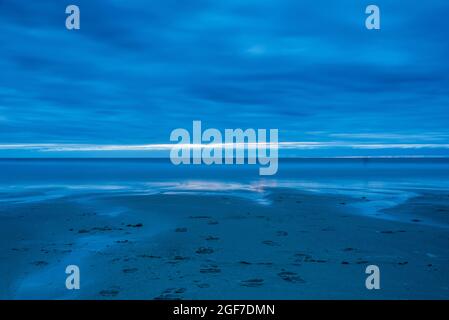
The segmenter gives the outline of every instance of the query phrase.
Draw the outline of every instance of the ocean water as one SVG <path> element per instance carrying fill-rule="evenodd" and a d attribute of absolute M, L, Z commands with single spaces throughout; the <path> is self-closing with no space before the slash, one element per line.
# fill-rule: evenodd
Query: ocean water
<path fill-rule="evenodd" d="M 169 159 L 1 159 L 0 164 L 0 203 L 13 205 L 19 203 L 40 201 L 74 195 L 85 195 L 103 193 L 147 194 L 166 193 L 224 193 L 253 199 L 262 204 L 269 204 L 267 197 L 271 188 L 293 188 L 301 191 L 335 193 L 357 196 L 368 196 L 373 200 L 361 211 L 373 215 L 382 209 L 399 204 L 414 196 L 416 190 L 449 190 L 449 159 L 280 159 L 278 174 L 271 176 L 259 176 L 259 165 L 173 165 Z"/>
<path fill-rule="evenodd" d="M 231 181 L 247 183 L 253 181 L 294 181 L 338 183 L 357 183 L 364 184 L 375 183 L 408 184 L 424 185 L 436 187 L 449 187 L 449 159 L 436 159 L 280 159 L 278 173 L 272 176 L 259 176 L 259 165 L 174 165 L 167 159 L 0 159 L 0 185 L 2 189 L 13 186 L 34 187 L 49 185 L 85 185 L 92 184 L 115 185 L 151 182 L 175 182 L 197 180 L 231 182 Z"/>
<path fill-rule="evenodd" d="M 259 176 L 259 165 L 174 165 L 167 159 L 0 159 L 0 191 L 2 192 L 48 188 L 67 188 L 75 190 L 98 188 L 105 190 L 118 190 L 124 188 L 139 188 L 187 184 L 194 188 L 198 188 L 198 183 L 206 183 L 209 191 L 226 191 L 226 186 L 251 184 L 263 186 L 285 186 L 289 183 L 320 186 L 329 185 L 342 188 L 354 187 L 373 188 L 383 186 L 407 188 L 430 188 L 445 189 L 449 187 L 449 159 L 284 159 L 280 160 L 278 174 L 271 176 Z"/>

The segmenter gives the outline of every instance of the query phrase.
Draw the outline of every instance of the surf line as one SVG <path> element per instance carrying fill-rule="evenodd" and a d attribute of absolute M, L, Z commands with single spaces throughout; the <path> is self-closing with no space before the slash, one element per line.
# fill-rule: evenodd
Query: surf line
<path fill-rule="evenodd" d="M 211 128 L 202 131 L 202 125 L 201 121 L 193 121 L 192 126 L 192 136 L 188 130 L 182 128 L 178 128 L 172 131 L 170 137 L 170 142 L 178 142 L 171 147 L 170 156 L 171 162 L 175 165 L 188 165 L 192 164 L 196 165 L 203 164 L 210 165 L 214 164 L 219 165 L 244 165 L 246 158 L 249 165 L 260 164 L 259 175 L 273 175 L 277 173 L 278 169 L 278 129 L 269 129 L 269 134 L 267 137 L 267 129 L 225 129 L 223 134 L 219 129 Z"/>

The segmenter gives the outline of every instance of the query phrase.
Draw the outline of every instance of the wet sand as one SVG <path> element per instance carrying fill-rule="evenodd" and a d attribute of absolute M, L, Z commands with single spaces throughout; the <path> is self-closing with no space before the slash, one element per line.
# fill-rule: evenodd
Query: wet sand
<path fill-rule="evenodd" d="M 93 194 L 88 197 L 76 196 L 11 206 L 5 205 L 0 210 L 0 271 L 2 275 L 0 298 L 12 299 L 278 299 L 449 299 L 449 193 L 428 190 L 416 191 L 416 196 L 403 203 L 379 211 L 376 216 L 363 215 L 363 206 L 370 206 L 370 197 L 303 192 L 290 189 L 274 188 L 267 191 L 266 202 L 258 202 L 248 198 L 218 194 L 164 193 L 151 195 Z M 81 289 L 69 291 L 65 287 L 65 267 L 72 264 L 79 265 L 81 272 Z M 379 265 L 381 272 L 381 290 L 365 289 L 365 268 L 371 264 Z M 383 214 L 396 219 L 383 219 Z"/>

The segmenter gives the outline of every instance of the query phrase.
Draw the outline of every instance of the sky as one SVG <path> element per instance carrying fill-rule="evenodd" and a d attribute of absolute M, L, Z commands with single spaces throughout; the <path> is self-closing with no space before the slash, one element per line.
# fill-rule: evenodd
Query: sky
<path fill-rule="evenodd" d="M 363 1 L 349 0 L 334 1 L 258 0 L 121 1 L 74 0 L 69 2 L 49 0 L 0 0 L 0 157 L 151 157 L 165 154 L 172 130 L 179 128 L 191 129 L 193 120 L 201 120 L 204 128 L 279 129 L 281 156 L 304 157 L 377 156 L 449 156 L 449 18 L 449 2 L 445 0 L 414 1 L 384 0 Z M 81 30 L 65 29 L 65 7 L 70 4 L 78 5 L 81 12 Z M 381 12 L 381 30 L 367 30 L 365 8 L 371 4 L 379 5 Z"/>

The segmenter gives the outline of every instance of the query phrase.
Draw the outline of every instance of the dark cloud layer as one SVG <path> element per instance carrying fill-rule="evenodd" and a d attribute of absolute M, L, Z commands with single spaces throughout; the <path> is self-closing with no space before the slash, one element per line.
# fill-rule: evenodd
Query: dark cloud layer
<path fill-rule="evenodd" d="M 193 120 L 202 120 L 205 126 L 220 128 L 278 128 L 283 141 L 327 141 L 392 143 L 387 137 L 396 137 L 398 143 L 435 142 L 448 144 L 449 102 L 449 81 L 448 2 L 443 0 L 407 1 L 376 0 L 382 11 L 382 30 L 369 32 L 364 26 L 366 1 L 236 1 L 197 0 L 187 1 L 107 1 L 87 0 L 73 1 L 81 8 L 81 31 L 65 30 L 65 3 L 57 1 L 0 0 L 0 144 L 19 143 L 65 143 L 120 144 L 167 143 L 172 129 L 179 127 L 190 127 Z"/>

